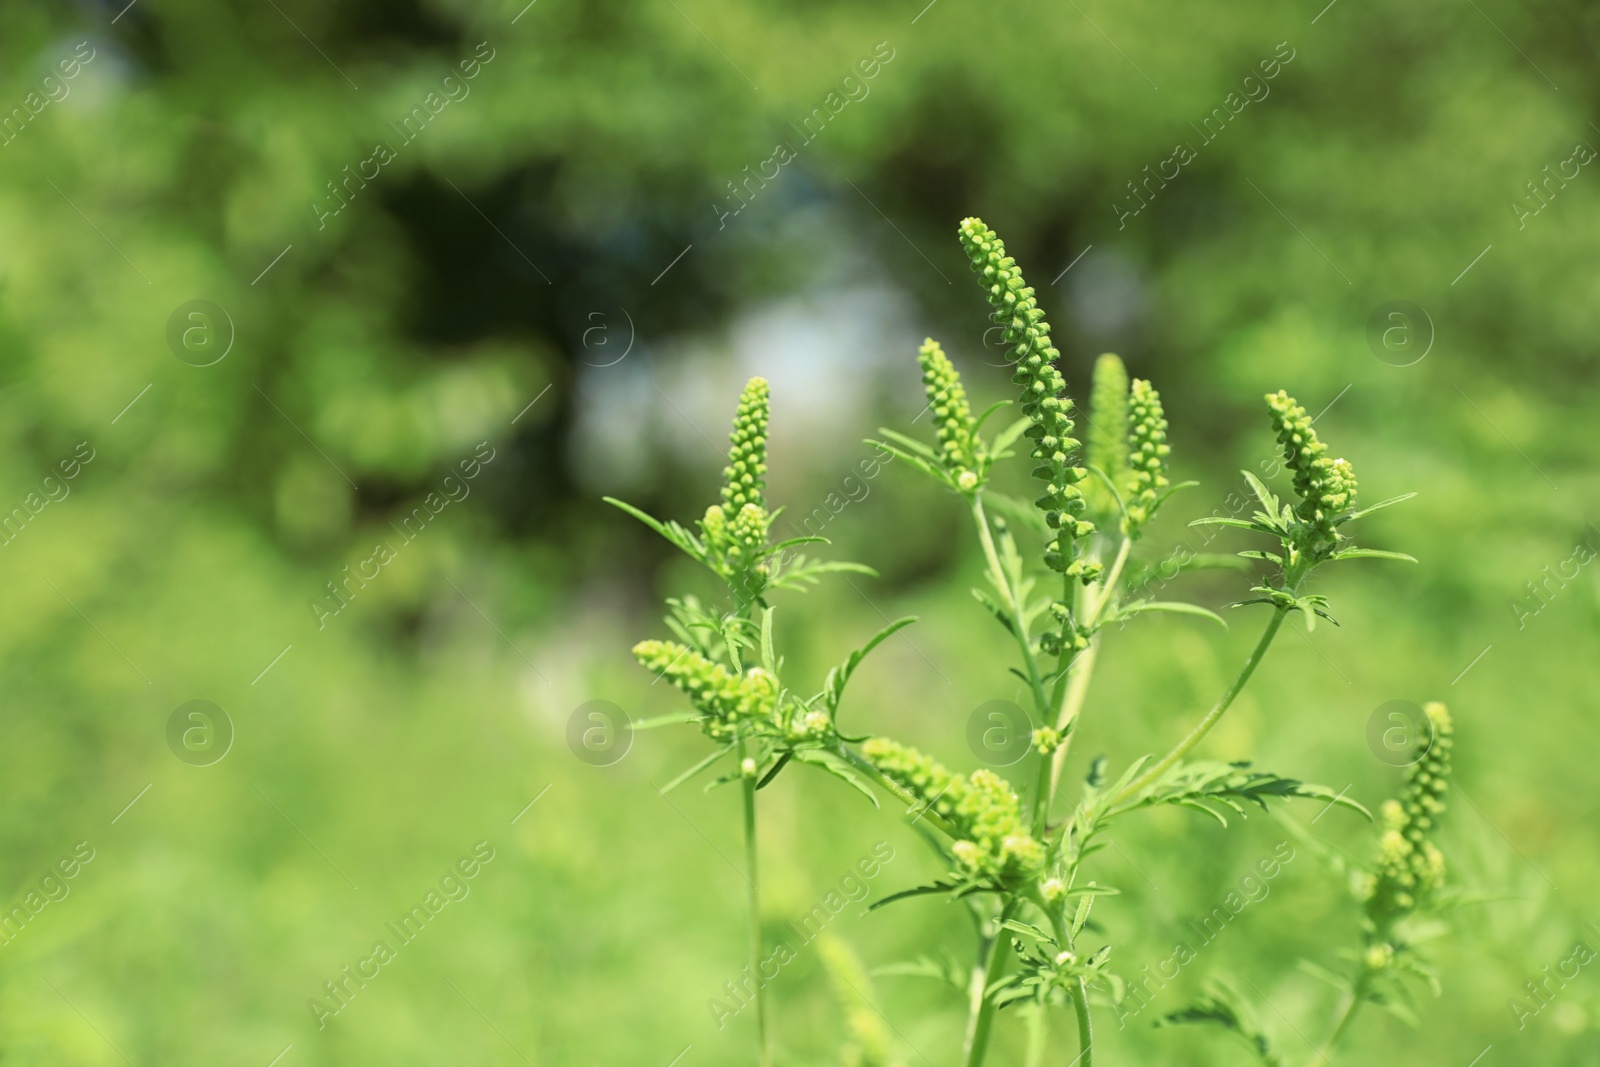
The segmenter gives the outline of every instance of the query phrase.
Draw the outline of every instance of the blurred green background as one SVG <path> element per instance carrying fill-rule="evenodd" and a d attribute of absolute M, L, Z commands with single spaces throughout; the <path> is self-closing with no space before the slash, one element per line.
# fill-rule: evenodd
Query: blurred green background
<path fill-rule="evenodd" d="M 966 719 L 982 701 L 1014 696 L 1005 645 L 966 591 L 978 579 L 961 510 L 902 464 L 850 485 L 878 425 L 922 431 L 915 343 L 941 338 L 982 404 L 1011 392 L 954 232 L 969 213 L 997 227 L 1041 294 L 1077 396 L 1095 354 L 1114 349 L 1167 397 L 1176 474 L 1205 484 L 1177 499 L 1142 550 L 1159 559 L 1271 452 L 1259 395 L 1287 387 L 1356 469 L 1368 502 L 1415 489 L 1418 499 L 1371 520 L 1363 540 L 1422 561 L 1342 565 L 1318 579 L 1343 626 L 1285 638 L 1205 749 L 1341 788 L 1374 808 L 1401 780 L 1366 744 L 1367 720 L 1384 701 L 1446 699 L 1457 715 L 1459 783 L 1442 841 L 1456 881 L 1503 898 L 1462 913 L 1435 953 L 1444 981 L 1413 1029 L 1377 1012 L 1362 1018 L 1341 1062 L 1582 1064 L 1600 1057 L 1600 978 L 1587 969 L 1521 1030 L 1506 1002 L 1596 932 L 1597 572 L 1568 565 L 1580 544 L 1597 550 L 1594 339 L 1600 331 L 1597 9 L 1573 4 L 1151 4 L 665 0 L 346 0 L 16 0 L 0 9 L 0 465 L 3 715 L 0 883 L 7 909 L 40 905 L 0 946 L 0 1062 L 20 1064 L 645 1064 L 750 1063 L 748 1012 L 718 1031 L 705 1005 L 743 963 L 737 812 L 730 794 L 655 790 L 703 751 L 690 731 L 645 733 L 611 766 L 581 762 L 566 741 L 576 708 L 600 698 L 641 716 L 679 707 L 627 654 L 636 638 L 661 635 L 659 599 L 700 582 L 654 535 L 598 501 L 606 493 L 687 522 L 712 500 L 736 389 L 752 373 L 774 382 L 771 496 L 798 518 L 824 510 L 829 554 L 882 572 L 782 600 L 780 642 L 798 676 L 816 678 L 891 617 L 922 616 L 864 667 L 845 705 L 850 723 L 910 740 L 967 769 Z M 1285 835 L 1269 817 L 1228 829 L 1176 811 L 1122 825 L 1096 876 L 1125 890 L 1100 911 L 1126 974 L 1155 961 Z M 1099 752 L 1117 764 L 1171 744 L 1231 677 L 1257 627 L 1150 618 L 1107 646 L 1068 782 Z M 1247 978 L 1292 1062 L 1323 1027 L 1333 995 L 1296 966 L 1356 942 L 1356 906 L 1307 852 L 1155 1004 L 1172 1011 L 1216 968 Z M 794 773 L 762 796 L 767 921 L 779 933 L 883 840 L 895 849 L 873 892 L 909 887 L 935 870 L 896 811 L 873 812 L 834 780 Z M 836 1064 L 844 1027 L 816 953 L 802 953 L 771 987 L 782 1064 Z M 494 859 L 323 1028 L 307 1005 L 482 841 Z M 834 924 L 871 966 L 967 945 L 966 918 L 951 905 L 920 900 Z M 930 981 L 883 977 L 877 990 L 907 1064 L 956 1062 L 962 1004 Z M 1103 1063 L 1241 1063 L 1226 1034 L 1149 1028 L 1150 1011 L 1121 1031 L 1102 1015 Z M 195 756 L 167 740 L 175 708 L 194 699 L 220 705 L 233 734 L 223 757 Z M 1211 571 L 1179 591 L 1214 608 L 1243 597 L 1247 575 Z M 1371 828 L 1336 812 L 1316 832 L 1365 855 Z M 1023 1026 L 1005 1018 L 992 1062 L 1022 1063 Z M 93 856 L 70 880 L 42 882 L 82 841 Z M 373 570 L 335 615 L 327 585 Z"/>

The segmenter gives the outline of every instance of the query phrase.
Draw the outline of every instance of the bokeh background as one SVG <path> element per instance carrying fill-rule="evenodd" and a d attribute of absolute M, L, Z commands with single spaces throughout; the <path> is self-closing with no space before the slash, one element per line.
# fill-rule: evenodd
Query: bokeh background
<path fill-rule="evenodd" d="M 1345 564 L 1318 580 L 1343 626 L 1284 638 L 1206 750 L 1337 787 L 1375 807 L 1401 780 L 1367 745 L 1368 719 L 1385 701 L 1447 699 L 1457 715 L 1459 785 L 1442 839 L 1456 881 L 1492 899 L 1460 912 L 1434 949 L 1443 993 L 1422 996 L 1417 1026 L 1367 1014 L 1341 1062 L 1590 1064 L 1600 1052 L 1600 978 L 1587 968 L 1522 1027 L 1507 1002 L 1596 931 L 1596 568 L 1596 397 L 1600 15 L 1575 3 L 1069 3 L 470 0 L 16 0 L 0 8 L 0 459 L 3 715 L 0 886 L 7 909 L 63 887 L 0 945 L 0 1061 L 19 1064 L 737 1064 L 751 1061 L 748 1012 L 718 1030 L 706 1006 L 743 962 L 737 810 L 730 794 L 655 790 L 703 751 L 691 731 L 648 732 L 605 767 L 575 756 L 568 721 L 592 699 L 644 716 L 679 707 L 627 654 L 636 638 L 661 635 L 660 598 L 706 587 L 664 543 L 599 500 L 608 493 L 686 522 L 713 499 L 733 397 L 748 374 L 773 380 L 772 498 L 826 521 L 827 553 L 880 571 L 781 600 L 780 642 L 798 677 L 816 677 L 892 617 L 920 615 L 857 676 L 845 717 L 972 767 L 964 728 L 978 704 L 1015 695 L 1004 643 L 966 592 L 978 577 L 960 508 L 902 464 L 859 477 L 876 426 L 925 431 L 913 350 L 924 334 L 942 339 L 984 404 L 1011 392 L 954 228 L 975 213 L 1004 234 L 1054 322 L 1069 384 L 1080 396 L 1094 355 L 1115 350 L 1166 395 L 1177 475 L 1199 479 L 1145 543 L 1152 559 L 1197 536 L 1184 522 L 1219 508 L 1271 446 L 1259 396 L 1288 387 L 1357 470 L 1367 501 L 1415 490 L 1417 500 L 1369 520 L 1365 540 L 1422 562 Z M 1149 1027 L 1219 969 L 1236 975 L 1291 1062 L 1322 1029 L 1334 995 L 1301 968 L 1356 942 L 1356 909 L 1339 882 L 1305 852 L 1126 1029 L 1101 1016 L 1103 1063 L 1240 1063 L 1227 1034 Z M 1126 974 L 1155 961 L 1286 835 L 1268 816 L 1229 828 L 1177 811 L 1121 826 L 1096 875 L 1125 891 L 1099 911 Z M 1108 645 L 1068 781 L 1097 753 L 1119 763 L 1168 745 L 1226 683 L 1258 626 L 1150 617 Z M 896 810 L 875 812 L 835 780 L 792 773 L 762 796 L 767 922 L 777 937 L 882 840 L 895 850 L 873 892 L 910 887 L 935 870 Z M 837 1064 L 845 1027 L 816 952 L 802 952 L 771 987 L 782 1064 Z M 321 1028 L 308 1004 L 481 841 L 493 857 L 427 928 Z M 870 967 L 967 948 L 960 909 L 925 899 L 833 923 Z M 878 977 L 876 991 L 904 1063 L 955 1063 L 962 1015 L 958 997 L 926 979 Z M 176 708 L 198 699 L 220 707 L 198 756 L 168 735 Z M 1248 574 L 1208 571 L 1175 591 L 1217 609 L 1245 594 Z M 1366 854 L 1373 830 L 1342 811 L 1315 824 L 1326 842 Z M 1025 1062 L 1026 1027 L 1005 1018 L 993 1061 Z M 377 570 L 341 607 L 327 585 Z M 42 882 L 79 848 L 71 880 Z"/>

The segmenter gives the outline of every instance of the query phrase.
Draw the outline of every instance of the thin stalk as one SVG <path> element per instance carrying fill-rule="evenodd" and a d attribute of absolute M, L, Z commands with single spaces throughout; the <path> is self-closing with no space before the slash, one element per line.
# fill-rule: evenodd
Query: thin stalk
<path fill-rule="evenodd" d="M 1044 691 L 1042 680 L 1027 632 L 1017 591 L 1012 588 L 999 559 L 980 497 L 975 497 L 972 506 L 972 513 L 978 528 L 983 549 L 995 584 L 1004 594 L 1012 624 L 1009 628 L 1019 645 L 1028 674 L 1041 722 L 1047 722 L 1050 703 Z"/>
<path fill-rule="evenodd" d="M 1349 1028 L 1365 998 L 1364 993 L 1366 975 L 1364 971 L 1354 989 L 1348 993 L 1329 1036 L 1313 1053 L 1307 1063 L 1307 1067 L 1318 1067 L 1322 1064 L 1331 1063 L 1331 1054 Z"/>
<path fill-rule="evenodd" d="M 979 959 L 974 967 L 968 989 L 969 1013 L 963 1052 L 963 1067 L 981 1067 L 985 1057 L 995 1011 L 992 1000 L 986 996 L 987 989 L 1001 974 L 1010 945 L 1004 929 L 997 927 L 996 936 L 981 941 Z M 1011 917 L 1017 905 L 1014 899 L 1005 904 L 997 922 L 1002 923 Z"/>
<path fill-rule="evenodd" d="M 755 811 L 756 780 L 746 774 L 742 780 L 744 841 L 747 866 L 749 922 L 748 951 L 750 970 L 756 979 L 754 995 L 759 1067 L 770 1067 L 771 1059 L 768 1033 L 765 995 L 760 981 L 762 957 L 762 937 L 760 924 L 757 831 Z M 740 737 L 738 752 L 742 768 L 745 755 L 744 739 Z"/>
<path fill-rule="evenodd" d="M 1068 687 L 1057 722 L 1057 730 L 1063 734 L 1061 743 L 1052 755 L 1049 784 L 1049 796 L 1053 798 L 1059 783 L 1073 735 L 1076 731 L 1069 729 L 1076 721 L 1081 711 L 1097 659 L 1100 645 L 1099 637 L 1091 637 L 1089 646 L 1081 655 Z M 1092 604 L 1087 604 L 1087 625 L 1093 627 L 1103 617 L 1106 607 L 1116 598 L 1117 586 L 1130 554 L 1132 539 L 1124 537 L 1111 567 L 1107 573 Z"/>
<path fill-rule="evenodd" d="M 1288 608 L 1277 606 L 1259 641 L 1237 676 L 1215 705 L 1182 741 L 1158 763 L 1119 795 L 1114 802 L 1119 803 L 1158 779 L 1199 743 L 1225 712 L 1249 680 L 1276 636 L 1288 612 Z"/>

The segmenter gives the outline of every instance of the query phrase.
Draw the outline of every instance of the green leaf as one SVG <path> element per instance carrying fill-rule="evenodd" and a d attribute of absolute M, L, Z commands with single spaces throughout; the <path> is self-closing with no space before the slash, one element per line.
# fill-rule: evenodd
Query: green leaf
<path fill-rule="evenodd" d="M 1353 988 L 1349 979 L 1345 976 L 1330 970 L 1310 960 L 1302 959 L 1297 962 L 1297 967 L 1303 972 L 1323 982 L 1341 993 L 1349 993 Z"/>
<path fill-rule="evenodd" d="M 1205 618 L 1215 622 L 1226 630 L 1228 625 L 1222 617 L 1210 610 L 1196 605 L 1183 602 L 1147 601 L 1134 602 L 1119 607 L 1107 622 L 1119 620 L 1140 614 L 1155 612 L 1190 615 Z"/>
<path fill-rule="evenodd" d="M 1279 531 L 1258 521 L 1248 521 L 1229 517 L 1213 516 L 1208 516 L 1191 521 L 1189 526 L 1219 525 L 1255 531 L 1278 537 Z"/>
<path fill-rule="evenodd" d="M 996 619 L 1008 632 L 1015 633 L 1014 624 L 1009 612 L 1004 608 L 985 590 L 973 587 L 970 592 Z"/>
<path fill-rule="evenodd" d="M 978 416 L 973 425 L 973 433 L 979 432 L 990 416 L 1004 408 L 1012 405 L 1013 401 L 1003 398 L 992 403 Z M 1020 421 L 1028 422 L 1032 420 L 1025 419 Z"/>
<path fill-rule="evenodd" d="M 665 726 L 699 722 L 702 717 L 698 712 L 689 711 L 674 713 L 637 720 L 631 722 L 631 729 L 635 732 L 647 731 Z"/>
<path fill-rule="evenodd" d="M 991 456 L 996 457 L 1002 457 L 1032 423 L 1032 418 L 1024 417 L 1013 422 L 997 434 L 990 446 Z M 1010 400 L 1003 403 L 1009 404 Z"/>
<path fill-rule="evenodd" d="M 889 976 L 922 977 L 945 982 L 958 991 L 965 991 L 967 978 L 960 964 L 948 956 L 937 960 L 927 956 L 922 956 L 915 960 L 885 965 L 871 970 L 872 977 Z"/>
<path fill-rule="evenodd" d="M 897 892 L 878 900 L 869 905 L 868 911 L 873 911 L 898 901 L 919 896 L 949 892 L 957 887 L 955 883 L 937 882 Z"/>
<path fill-rule="evenodd" d="M 637 519 L 649 527 L 697 561 L 705 563 L 705 549 L 698 539 L 677 523 L 670 521 L 663 523 L 639 509 L 618 499 L 610 497 L 602 497 L 605 501 Z"/>
<path fill-rule="evenodd" d="M 1207 980 L 1200 996 L 1191 1005 L 1160 1018 L 1156 1023 L 1158 1027 L 1206 1023 L 1218 1025 L 1234 1033 L 1248 1044 L 1260 1062 L 1268 1067 L 1281 1067 L 1282 1058 L 1274 1049 L 1253 1008 L 1232 985 L 1220 977 Z"/>
<path fill-rule="evenodd" d="M 756 786 L 757 790 L 765 788 L 790 761 L 794 755 L 793 751 L 785 751 L 774 763 L 764 776 L 759 780 Z"/>
<path fill-rule="evenodd" d="M 893 441 L 901 448 L 911 454 L 916 455 L 937 466 L 942 462 L 942 458 L 938 452 L 927 444 L 910 436 L 885 428 L 880 428 L 879 432 Z"/>
<path fill-rule="evenodd" d="M 832 544 L 829 539 L 819 536 L 801 536 L 784 540 L 769 546 L 766 552 L 767 556 L 775 555 L 793 546 L 811 543 Z"/>
<path fill-rule="evenodd" d="M 1417 559 L 1407 554 L 1389 551 L 1372 549 L 1351 548 L 1334 553 L 1329 560 L 1337 560 L 1361 558 L 1368 558 L 1385 559 L 1417 563 Z"/>
<path fill-rule="evenodd" d="M 1255 474 L 1248 470 L 1242 470 L 1241 472 L 1252 491 L 1267 514 L 1277 514 L 1280 509 L 1279 499 L 1267 488 Z"/>
<path fill-rule="evenodd" d="M 847 682 L 867 655 L 895 633 L 917 621 L 916 616 L 907 616 L 895 621 L 879 631 L 867 643 L 850 654 L 845 663 L 830 670 L 825 683 L 823 695 L 828 712 L 837 712 Z"/>
<path fill-rule="evenodd" d="M 1247 762 L 1230 763 L 1195 761 L 1178 764 L 1134 797 L 1117 808 L 1115 814 L 1166 802 L 1202 811 L 1226 823 L 1226 819 L 1206 802 L 1223 803 L 1242 813 L 1245 802 L 1267 811 L 1270 799 L 1320 799 L 1360 813 L 1370 821 L 1372 816 L 1366 808 L 1339 791 L 1266 772 L 1250 770 Z"/>
<path fill-rule="evenodd" d="M 1048 932 L 1035 925 L 1013 919 L 1009 919 L 1000 924 L 1002 928 L 1023 934 L 1039 942 L 1052 946 L 1056 944 L 1054 937 Z"/>
<path fill-rule="evenodd" d="M 668 793 L 708 768 L 723 756 L 732 750 L 734 746 L 728 745 L 716 751 L 698 762 L 676 777 L 665 786 L 659 789 L 660 793 L 664 794 Z"/>
<path fill-rule="evenodd" d="M 866 565 L 844 561 L 811 561 L 799 556 L 787 570 L 772 576 L 769 582 L 771 587 L 803 591 L 807 585 L 816 585 L 821 574 L 846 572 L 863 574 L 872 577 L 878 577 L 878 572 Z"/>
<path fill-rule="evenodd" d="M 947 485 L 953 484 L 947 474 L 933 462 L 906 450 L 884 442 L 868 439 L 867 443 L 886 451 L 938 481 Z"/>
<path fill-rule="evenodd" d="M 846 762 L 829 752 L 818 749 L 804 749 L 793 752 L 795 759 L 816 766 L 850 785 L 868 798 L 875 808 L 879 807 L 879 800 L 867 782 L 852 770 Z"/>
<path fill-rule="evenodd" d="M 1411 492 L 1379 502 L 1366 508 L 1351 513 L 1344 521 L 1358 519 L 1377 511 L 1410 499 L 1419 494 Z"/>

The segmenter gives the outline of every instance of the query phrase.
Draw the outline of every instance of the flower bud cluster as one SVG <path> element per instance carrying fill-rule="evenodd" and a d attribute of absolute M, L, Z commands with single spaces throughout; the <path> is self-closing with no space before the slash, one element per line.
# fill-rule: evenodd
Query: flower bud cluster
<path fill-rule="evenodd" d="M 1080 444 L 1073 436 L 1072 401 L 1066 396 L 1064 379 L 1054 363 L 1060 354 L 1050 340 L 1049 326 L 1037 304 L 1033 288 L 1027 286 L 1014 260 L 1007 255 L 1002 240 L 978 218 L 967 218 L 960 225 L 959 236 L 974 271 L 980 273 L 996 324 L 1002 327 L 1005 342 L 1012 346 L 1013 383 L 1022 387 L 1021 408 L 1033 423 L 1025 434 L 1035 444 L 1030 455 L 1041 463 L 1032 473 L 1046 484 L 1044 493 L 1035 501 L 1054 533 L 1044 559 L 1051 568 L 1090 583 L 1098 574 L 1099 564 L 1078 558 L 1078 541 L 1094 531 L 1093 524 L 1080 517 L 1086 506 L 1078 484 L 1087 474 L 1084 468 L 1069 465 L 1068 457 Z"/>
<path fill-rule="evenodd" d="M 1168 486 L 1167 459 L 1171 448 L 1166 444 L 1167 424 L 1159 394 L 1147 380 L 1137 379 L 1132 382 L 1129 401 L 1129 477 L 1126 484 L 1127 514 L 1125 529 L 1129 536 L 1135 536 L 1153 516 L 1161 490 Z"/>
<path fill-rule="evenodd" d="M 746 504 L 752 504 L 765 511 L 764 491 L 767 468 L 766 453 L 769 411 L 769 384 L 764 378 L 756 377 L 750 379 L 741 393 L 730 438 L 729 464 L 724 470 L 724 483 L 721 494 L 728 511 L 737 514 Z"/>
<path fill-rule="evenodd" d="M 737 675 L 686 646 L 674 642 L 647 640 L 634 645 L 633 654 L 645 668 L 666 679 L 689 698 L 691 704 L 703 717 L 701 724 L 706 734 L 714 740 L 731 740 L 738 735 L 740 722 L 752 720 L 769 725 L 776 714 L 779 692 L 777 679 L 761 667 L 752 667 L 742 675 Z"/>
<path fill-rule="evenodd" d="M 925 340 L 918 353 L 923 382 L 938 439 L 942 465 L 957 481 L 958 486 L 969 491 L 978 484 L 978 469 L 981 464 L 981 444 L 975 432 L 975 421 L 959 373 L 937 342 L 930 338 Z"/>
<path fill-rule="evenodd" d="M 1442 854 L 1430 839 L 1445 808 L 1443 797 L 1447 790 L 1453 741 L 1453 723 L 1444 704 L 1435 702 L 1425 706 L 1431 736 L 1420 741 L 1418 759 L 1408 768 L 1407 783 L 1401 799 L 1387 801 L 1381 809 L 1385 828 L 1378 843 L 1375 877 L 1367 885 L 1366 914 L 1382 930 L 1419 907 L 1442 884 L 1445 864 Z"/>
<path fill-rule="evenodd" d="M 1018 797 L 998 774 L 983 768 L 969 776 L 955 775 L 921 752 L 880 736 L 865 743 L 864 754 L 887 778 L 904 788 L 948 824 L 957 838 L 951 850 L 962 869 L 968 874 L 1008 882 L 1036 875 L 1046 861 L 1043 845 L 1027 832 Z"/>
<path fill-rule="evenodd" d="M 1089 423 L 1085 451 L 1087 465 L 1100 471 L 1121 492 L 1127 479 L 1129 381 L 1125 367 L 1118 356 L 1108 353 L 1100 356 L 1096 362 L 1092 382 Z M 1084 484 L 1084 492 L 1098 527 L 1116 519 L 1119 511 L 1112 492 L 1099 477 L 1090 477 Z"/>
<path fill-rule="evenodd" d="M 1294 514 L 1313 531 L 1309 547 L 1314 552 L 1326 549 L 1339 539 L 1336 527 L 1338 521 L 1354 507 L 1357 484 L 1351 466 L 1346 460 L 1326 458 L 1327 446 L 1319 440 L 1305 409 L 1284 391 L 1265 396 L 1276 438 L 1282 448 L 1286 464 L 1293 473 L 1293 484 L 1300 501 Z"/>

